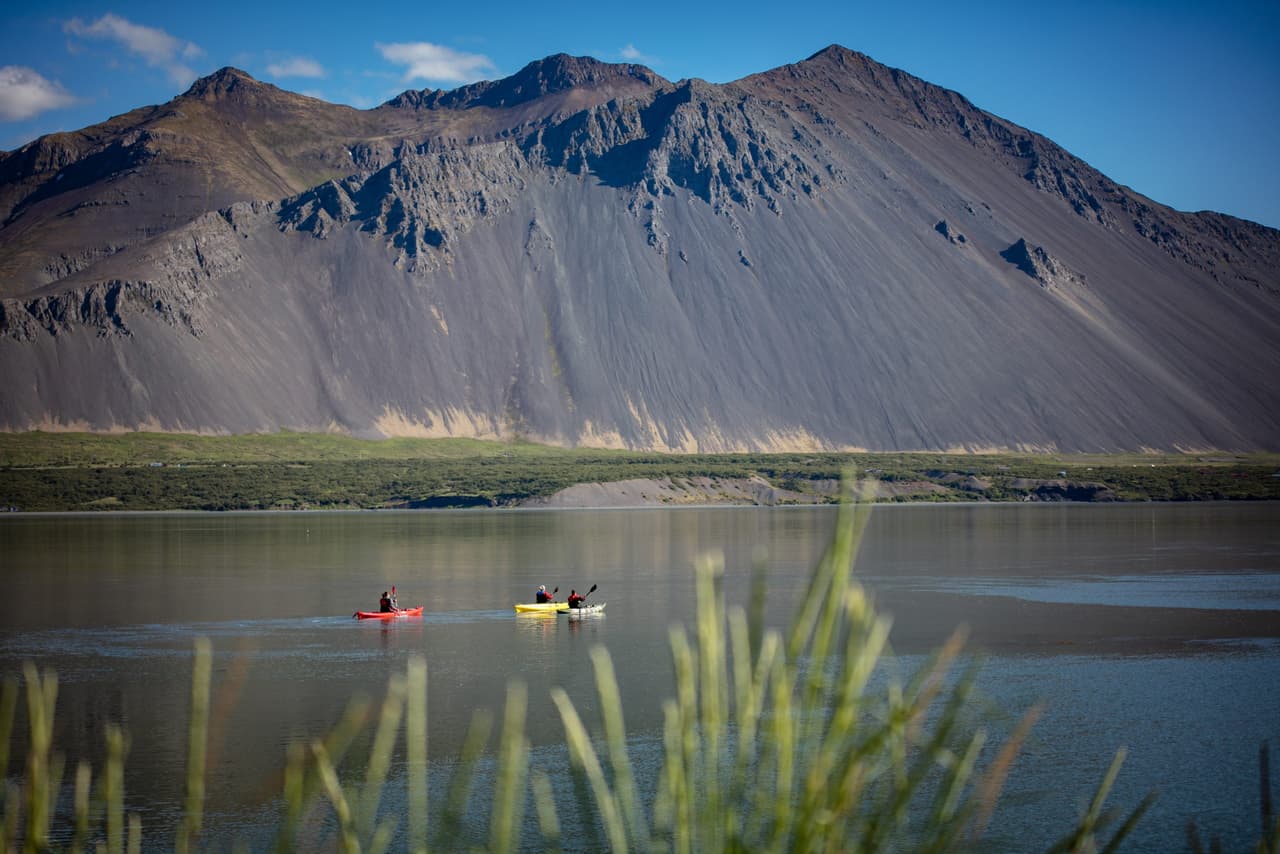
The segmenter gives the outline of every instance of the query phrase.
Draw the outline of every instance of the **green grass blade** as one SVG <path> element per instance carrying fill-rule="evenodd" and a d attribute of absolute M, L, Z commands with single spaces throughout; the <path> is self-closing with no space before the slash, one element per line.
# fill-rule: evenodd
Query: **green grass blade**
<path fill-rule="evenodd" d="M 1114 854 L 1119 851 L 1122 843 L 1133 831 L 1141 819 L 1154 803 L 1157 798 L 1157 793 L 1150 791 L 1129 815 L 1121 825 L 1103 850 L 1103 854 Z"/>
<path fill-rule="evenodd" d="M 6 676 L 0 684 L 0 769 L 8 769 L 10 757 L 11 741 L 20 691 L 20 686 L 17 680 L 10 676 Z"/>
<path fill-rule="evenodd" d="M 1111 790 L 1127 755 L 1127 749 L 1122 747 L 1117 752 L 1094 796 L 1087 811 L 1084 822 L 1091 831 L 1098 826 L 1105 801 Z"/>
<path fill-rule="evenodd" d="M 1002 747 L 978 788 L 978 808 L 971 836 L 974 842 L 981 838 L 988 825 L 1009 772 L 1030 731 L 1043 712 L 1043 705 L 1037 705 L 1027 711 L 1008 740 Z"/>
<path fill-rule="evenodd" d="M 739 753 L 736 773 L 740 775 L 740 793 L 737 797 L 742 825 L 741 838 L 754 840 L 761 838 L 768 813 L 763 805 L 772 803 L 771 793 L 773 789 L 768 779 L 774 762 L 770 748 L 773 743 L 765 715 L 773 673 L 779 672 L 782 643 L 781 636 L 776 632 L 770 631 L 763 634 L 758 656 L 751 674 L 748 707 L 739 716 Z"/>
<path fill-rule="evenodd" d="M 457 837 L 466 814 L 474 779 L 476 765 L 488 742 L 493 724 L 493 714 L 485 708 L 474 713 L 466 734 L 458 763 L 450 779 L 439 829 L 439 839 L 443 841 L 442 847 L 449 848 L 448 841 Z"/>
<path fill-rule="evenodd" d="M 407 671 L 406 747 L 408 768 L 408 821 L 410 850 L 425 850 L 428 836 L 429 795 L 428 790 L 427 697 L 427 665 L 424 658 L 415 655 L 408 660 Z"/>
<path fill-rule="evenodd" d="M 629 850 L 627 836 L 620 809 L 616 798 L 606 782 L 600 762 L 584 726 L 574 706 L 563 689 L 557 687 L 551 690 L 551 697 L 560 714 L 569 748 L 571 762 L 585 773 L 597 804 L 609 843 L 609 849 L 616 854 L 625 854 Z"/>
<path fill-rule="evenodd" d="M 209 720 L 212 647 L 207 638 L 197 638 L 194 645 L 193 672 L 191 687 L 188 735 L 188 752 L 185 806 L 183 817 L 179 825 L 175 847 L 178 854 L 186 854 L 191 838 L 200 836 L 202 830 Z"/>
<path fill-rule="evenodd" d="M 773 824 L 769 846 L 776 850 L 782 848 L 792 833 L 790 818 L 793 814 L 792 802 L 795 772 L 796 748 L 796 730 L 792 706 L 792 697 L 795 686 L 793 673 L 781 657 L 775 659 L 774 671 L 770 680 L 772 687 L 772 716 L 770 729 L 769 746 L 773 759 L 772 767 L 775 775 L 771 789 L 773 801 L 765 805 Z"/>
<path fill-rule="evenodd" d="M 736 725 L 733 762 L 724 808 L 726 829 L 732 841 L 743 839 L 751 824 L 748 806 L 752 785 L 749 773 L 758 760 L 757 734 L 762 710 L 761 693 L 757 691 L 753 676 L 752 662 L 760 650 L 752 651 L 751 631 L 746 613 L 739 608 L 734 608 L 729 615 L 729 632 L 733 674 L 734 705 L 733 720 Z"/>
<path fill-rule="evenodd" d="M 677 854 L 687 854 L 691 849 L 691 836 L 689 802 L 683 757 L 683 735 L 679 708 L 676 701 L 669 699 L 663 702 L 664 726 L 663 730 L 664 758 L 654 807 L 653 836 L 655 845 L 665 840 L 669 849 Z"/>
<path fill-rule="evenodd" d="M 550 779 L 544 770 L 538 769 L 532 773 L 531 785 L 536 813 L 538 818 L 540 832 L 545 843 L 544 850 L 554 850 L 560 847 L 561 830 L 555 803 L 553 788 Z"/>
<path fill-rule="evenodd" d="M 34 664 L 28 662 L 24 667 L 27 690 L 30 741 L 26 770 L 26 817 L 25 850 L 32 852 L 45 850 L 49 847 L 50 809 L 56 783 L 51 778 L 50 768 L 53 730 L 57 690 L 57 677 L 52 673 L 40 674 Z"/>
<path fill-rule="evenodd" d="M 136 813 L 130 813 L 128 817 L 127 850 L 128 854 L 141 854 L 142 846 L 142 823 L 141 816 Z"/>
<path fill-rule="evenodd" d="M 73 820 L 75 831 L 69 850 L 74 854 L 78 854 L 83 851 L 89 837 L 91 813 L 92 769 L 88 762 L 82 761 L 77 766 L 75 777 L 73 801 Z"/>
<path fill-rule="evenodd" d="M 753 563 L 748 611 L 748 619 L 750 654 L 749 662 L 754 663 L 759 655 L 764 632 L 767 597 L 767 555 L 762 548 L 756 551 Z"/>
<path fill-rule="evenodd" d="M 723 575 L 723 562 L 720 557 L 699 560 L 697 571 L 697 611 L 696 616 L 698 645 L 697 656 L 699 680 L 701 752 L 702 758 L 699 815 L 703 819 L 699 842 L 704 850 L 722 850 L 724 843 L 724 813 L 722 805 L 719 768 L 725 736 L 725 710 L 728 695 L 724 643 L 724 604 L 720 581 Z"/>
<path fill-rule="evenodd" d="M 384 854 L 389 849 L 394 838 L 394 833 L 398 821 L 390 819 L 378 824 L 367 848 L 368 854 Z"/>
<path fill-rule="evenodd" d="M 358 820 L 356 826 L 360 839 L 371 840 L 376 825 L 378 808 L 398 736 L 405 705 L 405 678 L 394 675 L 389 681 L 387 692 L 381 710 L 378 724 L 366 769 L 364 785 L 361 794 Z"/>
<path fill-rule="evenodd" d="M 490 828 L 490 853 L 500 854 L 514 850 L 518 847 L 524 804 L 523 790 L 528 768 L 528 746 L 525 736 L 525 722 L 527 710 L 527 689 L 521 682 L 508 685 L 505 713 L 500 742 L 498 778 L 491 811 Z"/>
<path fill-rule="evenodd" d="M 694 655 L 683 629 L 673 626 L 669 634 L 676 680 L 676 699 L 672 735 L 678 743 L 678 763 L 684 801 L 678 804 L 683 813 L 677 817 L 678 824 L 682 827 L 690 846 L 697 848 L 696 823 L 697 809 L 692 805 L 699 779 L 695 765 L 699 750 L 697 692 L 697 682 Z"/>
<path fill-rule="evenodd" d="M 5 793 L 4 804 L 3 825 L 0 829 L 0 850 L 7 852 L 16 850 L 16 841 L 18 828 L 21 818 L 22 806 L 21 802 L 22 798 L 21 788 L 13 783 L 4 783 L 4 789 Z"/>
<path fill-rule="evenodd" d="M 274 850 L 279 854 L 285 854 L 297 849 L 297 835 L 307 801 L 306 762 L 306 750 L 303 745 L 295 743 L 287 747 L 283 783 L 284 816 L 276 835 Z"/>
<path fill-rule="evenodd" d="M 1052 847 L 1050 852 L 1080 852 L 1097 850 L 1096 836 L 1103 813 L 1103 804 L 1112 787 L 1127 754 L 1126 749 L 1122 747 L 1117 752 L 1096 791 L 1085 813 L 1071 833 Z"/>
<path fill-rule="evenodd" d="M 317 771 L 323 790 L 329 798 L 339 825 L 339 842 L 340 850 L 349 854 L 359 854 L 360 848 L 357 828 L 351 807 L 327 750 L 320 741 L 312 742 L 311 748 Z"/>
<path fill-rule="evenodd" d="M 929 822 L 928 833 L 933 838 L 922 846 L 922 850 L 937 852 L 941 854 L 955 849 L 957 841 L 963 830 L 966 813 L 963 794 L 970 781 L 979 754 L 985 741 L 985 732 L 979 731 L 972 736 L 964 752 L 948 767 L 935 799 Z"/>
<path fill-rule="evenodd" d="M 105 733 L 107 749 L 103 780 L 103 798 L 106 808 L 107 854 L 122 854 L 124 847 L 124 759 L 126 751 L 126 742 L 124 734 L 117 725 L 109 724 Z"/>
<path fill-rule="evenodd" d="M 356 696 L 350 700 L 339 724 L 324 738 L 323 745 L 326 754 L 335 765 L 341 763 L 355 738 L 363 728 L 368 719 L 372 705 L 368 697 Z"/>
<path fill-rule="evenodd" d="M 649 843 L 645 820 L 627 749 L 625 725 L 620 691 L 610 655 L 604 647 L 596 646 L 590 652 L 604 725 L 605 738 L 613 779 L 613 786 L 623 820 L 634 843 L 640 849 L 648 849 Z"/>

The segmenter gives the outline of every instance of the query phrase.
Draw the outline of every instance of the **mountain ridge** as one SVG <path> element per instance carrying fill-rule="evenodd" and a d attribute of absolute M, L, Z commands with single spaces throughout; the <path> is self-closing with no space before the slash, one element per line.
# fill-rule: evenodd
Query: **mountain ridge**
<path fill-rule="evenodd" d="M 1181 214 L 1128 190 L 1038 134 L 980 110 L 963 96 L 834 44 L 799 62 L 723 84 L 665 80 L 644 67 L 555 54 L 505 78 L 444 91 L 407 92 L 365 112 L 287 93 L 230 67 L 198 81 L 181 97 L 77 133 L 91 153 L 43 139 L 1 158 L 0 350 L 4 355 L 0 426 L 150 427 L 211 432 L 333 428 L 356 435 L 461 435 L 667 450 L 1275 448 L 1277 440 L 1280 232 L 1221 214 Z M 67 365 L 96 381 L 67 381 Z"/>
<path fill-rule="evenodd" d="M 635 87 L 624 85 L 632 81 L 647 89 L 670 83 L 645 66 L 632 63 L 606 63 L 590 57 L 575 57 L 561 52 L 529 63 L 516 74 L 494 81 L 485 81 L 464 85 L 451 90 L 408 90 L 383 103 L 383 107 L 395 107 L 464 109 L 476 106 L 500 108 L 514 106 L 571 89 L 604 89 L 612 91 L 611 84 L 622 83 L 624 91 Z"/>

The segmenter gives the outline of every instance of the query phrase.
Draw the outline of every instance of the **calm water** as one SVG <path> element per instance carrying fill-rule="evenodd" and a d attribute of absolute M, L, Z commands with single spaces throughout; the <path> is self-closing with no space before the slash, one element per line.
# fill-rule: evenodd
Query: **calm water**
<path fill-rule="evenodd" d="M 59 742 L 73 758 L 99 756 L 103 724 L 122 721 L 132 737 L 127 780 L 130 808 L 140 810 L 152 846 L 166 847 L 179 803 L 192 638 L 208 636 L 215 648 L 215 714 L 209 792 L 216 847 L 225 851 L 236 833 L 257 841 L 272 818 L 284 745 L 328 731 L 357 691 L 376 697 L 414 653 L 429 660 L 429 747 L 434 757 L 453 756 L 475 708 L 500 710 L 509 680 L 528 682 L 534 762 L 556 772 L 564 763 L 561 729 L 545 688 L 563 685 L 587 721 L 597 720 L 588 650 L 601 643 L 614 655 L 640 772 L 655 776 L 661 701 L 673 694 L 666 627 L 691 621 L 695 558 L 709 551 L 724 553 L 728 600 L 744 602 L 755 555 L 769 557 L 772 620 L 783 625 L 834 525 L 830 508 L 0 517 L 0 671 L 13 675 L 27 659 L 60 673 Z M 917 506 L 876 508 L 858 565 L 859 574 L 894 621 L 892 669 L 908 673 L 960 623 L 970 630 L 970 649 L 981 656 L 980 698 L 996 734 L 1009 730 L 1023 710 L 1040 701 L 1047 709 L 1011 776 L 990 845 L 1010 851 L 1043 850 L 1071 826 L 1119 746 L 1130 752 L 1111 803 L 1129 809 L 1152 788 L 1161 794 L 1128 850 L 1183 849 L 1188 818 L 1231 850 L 1249 848 L 1258 831 L 1257 752 L 1264 739 L 1280 754 L 1280 504 L 1197 505 Z M 607 615 L 590 620 L 513 616 L 511 603 L 529 600 L 538 584 L 583 590 L 594 583 Z M 387 625 L 350 619 L 394 583 L 402 605 L 425 604 L 424 618 Z"/>

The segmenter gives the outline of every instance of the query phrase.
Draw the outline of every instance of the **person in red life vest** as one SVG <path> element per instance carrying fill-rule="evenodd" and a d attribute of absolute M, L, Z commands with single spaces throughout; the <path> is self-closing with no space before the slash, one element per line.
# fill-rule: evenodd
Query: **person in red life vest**
<path fill-rule="evenodd" d="M 553 594 L 547 592 L 545 585 L 540 585 L 535 596 L 535 601 L 538 603 L 554 602 L 554 598 Z"/>
<path fill-rule="evenodd" d="M 383 591 L 380 600 L 379 607 L 379 611 L 383 613 L 393 612 L 395 610 L 393 602 L 386 591 Z"/>
<path fill-rule="evenodd" d="M 569 608 L 574 609 L 580 608 L 582 603 L 585 599 L 585 597 L 577 594 L 576 590 L 572 590 L 567 600 Z"/>

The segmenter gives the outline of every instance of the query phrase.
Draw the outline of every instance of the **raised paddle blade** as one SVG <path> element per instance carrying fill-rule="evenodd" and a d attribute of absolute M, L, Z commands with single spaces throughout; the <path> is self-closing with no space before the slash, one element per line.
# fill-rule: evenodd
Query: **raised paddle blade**
<path fill-rule="evenodd" d="M 588 594 L 595 591 L 597 589 L 597 585 L 595 584 L 594 583 L 588 591 L 587 590 Z"/>

